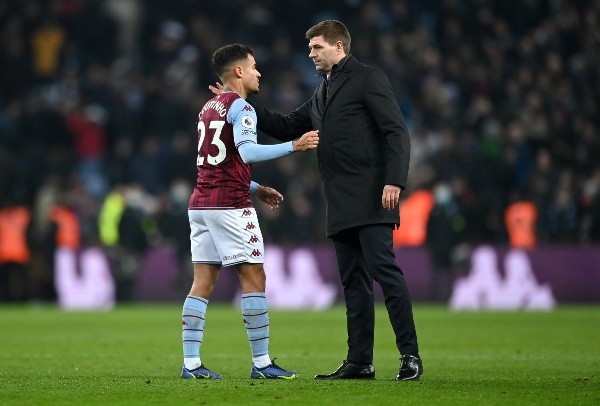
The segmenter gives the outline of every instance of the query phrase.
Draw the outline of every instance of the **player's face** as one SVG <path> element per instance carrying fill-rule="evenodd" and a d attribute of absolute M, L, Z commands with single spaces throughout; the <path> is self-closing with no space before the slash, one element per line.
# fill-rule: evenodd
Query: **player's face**
<path fill-rule="evenodd" d="M 310 51 L 309 56 L 313 61 L 317 71 L 326 74 L 330 73 L 333 66 L 341 60 L 345 55 L 341 41 L 339 41 L 332 45 L 327 42 L 322 35 L 311 38 L 308 45 Z"/>
<path fill-rule="evenodd" d="M 252 55 L 248 54 L 246 62 L 242 66 L 244 73 L 242 78 L 244 87 L 248 93 L 258 93 L 259 89 L 259 79 L 261 76 L 260 72 L 256 69 L 256 63 L 255 59 Z"/>

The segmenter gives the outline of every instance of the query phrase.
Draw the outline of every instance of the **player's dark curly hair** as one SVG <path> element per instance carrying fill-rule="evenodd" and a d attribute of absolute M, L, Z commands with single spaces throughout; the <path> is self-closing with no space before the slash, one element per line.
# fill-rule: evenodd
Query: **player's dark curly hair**
<path fill-rule="evenodd" d="M 240 44 L 229 44 L 218 49 L 213 53 L 212 60 L 212 68 L 221 79 L 223 75 L 232 64 L 238 61 L 246 59 L 250 55 L 254 56 L 253 49 L 248 46 Z"/>

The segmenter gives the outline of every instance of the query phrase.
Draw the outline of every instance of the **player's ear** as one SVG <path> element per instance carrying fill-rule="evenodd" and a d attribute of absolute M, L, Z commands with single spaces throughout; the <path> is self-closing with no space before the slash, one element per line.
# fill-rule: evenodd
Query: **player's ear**
<path fill-rule="evenodd" d="M 235 76 L 235 77 L 240 78 L 242 77 L 242 71 L 243 71 L 241 66 L 239 65 L 234 67 L 233 72 Z"/>

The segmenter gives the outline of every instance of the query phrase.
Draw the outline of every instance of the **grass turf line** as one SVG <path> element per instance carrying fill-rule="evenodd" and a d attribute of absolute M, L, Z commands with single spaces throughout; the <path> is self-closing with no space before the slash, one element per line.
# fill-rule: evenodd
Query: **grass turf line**
<path fill-rule="evenodd" d="M 393 380 L 398 368 L 398 355 L 385 309 L 380 305 L 376 312 L 375 366 L 377 377 L 376 381 L 313 381 L 314 374 L 333 371 L 345 357 L 345 310 L 340 306 L 321 312 L 271 311 L 271 354 L 283 368 L 299 371 L 299 379 L 294 381 L 250 380 L 250 351 L 239 309 L 233 306 L 213 303 L 208 310 L 202 355 L 203 363 L 225 377 L 222 381 L 182 380 L 179 376 L 181 365 L 181 307 L 177 305 L 123 305 L 110 312 L 63 312 L 54 307 L 0 306 L 0 404 L 237 404 L 241 405 L 262 404 L 359 404 L 363 405 L 410 404 L 600 404 L 600 306 L 560 307 L 554 312 L 452 312 L 441 306 L 415 305 L 414 309 L 425 373 L 420 382 L 397 382 Z"/>

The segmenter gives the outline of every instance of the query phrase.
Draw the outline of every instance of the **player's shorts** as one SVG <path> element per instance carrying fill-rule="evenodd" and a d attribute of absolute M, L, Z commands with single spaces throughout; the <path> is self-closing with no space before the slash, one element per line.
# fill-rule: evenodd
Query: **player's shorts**
<path fill-rule="evenodd" d="M 190 236 L 191 245 L 192 263 L 222 264 L 224 266 L 242 263 L 264 263 L 264 244 L 255 209 L 251 207 L 242 209 L 218 209 L 188 210 L 191 232 Z"/>

